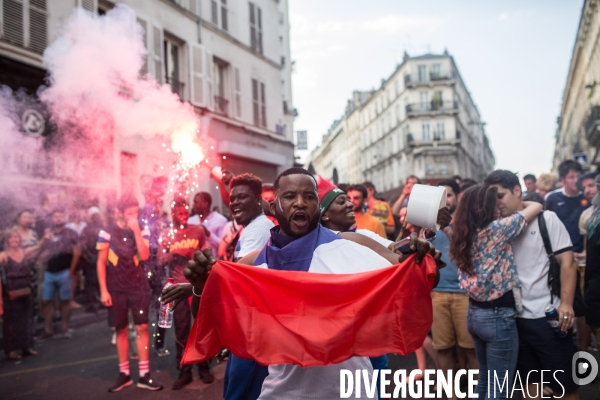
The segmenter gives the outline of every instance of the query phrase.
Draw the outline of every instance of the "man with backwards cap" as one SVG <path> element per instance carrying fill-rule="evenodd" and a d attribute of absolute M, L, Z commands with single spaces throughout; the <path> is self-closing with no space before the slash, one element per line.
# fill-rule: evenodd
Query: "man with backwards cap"
<path fill-rule="evenodd" d="M 269 243 L 259 252 L 248 255 L 240 263 L 264 268 L 293 271 L 302 271 L 314 273 L 335 273 L 339 274 L 371 271 L 398 263 L 398 256 L 389 251 L 379 254 L 366 247 L 342 238 L 319 224 L 320 211 L 316 180 L 309 172 L 301 168 L 291 168 L 279 175 L 274 183 L 275 200 L 269 204 L 280 225 L 272 229 Z M 289 364 L 270 365 L 267 376 L 262 383 L 260 393 L 252 393 L 238 398 L 247 399 L 298 399 L 317 398 L 326 399 L 339 398 L 340 369 L 373 371 L 370 361 L 365 357 L 352 357 L 341 363 L 319 367 L 304 368 Z M 196 293 L 202 292 L 207 278 L 207 273 L 216 261 L 210 251 L 206 250 L 195 254 L 185 271 L 186 278 L 194 285 Z M 199 301 L 195 297 L 193 306 L 198 307 Z M 304 257 L 308 252 L 312 257 Z"/>

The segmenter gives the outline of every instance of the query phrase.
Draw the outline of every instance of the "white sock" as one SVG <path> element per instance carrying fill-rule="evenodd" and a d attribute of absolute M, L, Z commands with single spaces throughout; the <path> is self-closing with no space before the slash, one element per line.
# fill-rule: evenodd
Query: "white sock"
<path fill-rule="evenodd" d="M 119 365 L 119 370 L 122 374 L 123 373 L 128 376 L 130 375 L 130 372 L 129 361 L 125 361 L 127 362 L 121 363 Z"/>
<path fill-rule="evenodd" d="M 140 377 L 144 377 L 149 371 L 149 361 L 139 361 L 139 373 Z"/>

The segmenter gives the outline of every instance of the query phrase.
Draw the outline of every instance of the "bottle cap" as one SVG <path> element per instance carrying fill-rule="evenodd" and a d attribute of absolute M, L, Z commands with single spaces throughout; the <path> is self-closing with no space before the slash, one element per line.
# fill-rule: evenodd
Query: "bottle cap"
<path fill-rule="evenodd" d="M 174 281 L 175 283 L 174 278 L 167 278 L 167 282 L 172 283 L 174 283 Z"/>

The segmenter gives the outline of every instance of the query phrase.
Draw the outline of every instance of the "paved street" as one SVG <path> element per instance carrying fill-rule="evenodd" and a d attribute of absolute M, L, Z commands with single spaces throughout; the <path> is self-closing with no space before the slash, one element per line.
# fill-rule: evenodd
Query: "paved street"
<path fill-rule="evenodd" d="M 117 393 L 108 393 L 107 389 L 117 375 L 117 360 L 115 348 L 111 343 L 111 331 L 107 325 L 104 311 L 96 315 L 85 314 L 80 310 L 76 310 L 73 320 L 73 338 L 69 340 L 53 340 L 36 345 L 39 356 L 25 358 L 16 362 L 7 360 L 0 355 L 0 396 L 3 400 L 16 399 L 87 399 L 130 399 L 135 398 L 188 400 L 186 399 L 222 400 L 222 387 L 225 367 L 224 363 L 215 366 L 214 370 L 216 381 L 209 385 L 203 384 L 198 378 L 196 369 L 194 373 L 194 382 L 180 391 L 171 391 L 171 385 L 178 375 L 175 366 L 173 329 L 168 330 L 167 347 L 172 354 L 166 357 L 158 358 L 152 351 L 151 356 L 151 371 L 153 378 L 159 380 L 166 388 L 159 392 L 151 392 L 131 386 Z M 417 367 L 414 355 L 406 356 L 388 355 L 391 369 L 405 369 L 409 371 Z M 595 383 L 581 389 L 582 400 L 598 399 Z M 137 379 L 137 360 L 131 360 L 132 378 Z M 427 367 L 434 367 L 430 359 Z"/>

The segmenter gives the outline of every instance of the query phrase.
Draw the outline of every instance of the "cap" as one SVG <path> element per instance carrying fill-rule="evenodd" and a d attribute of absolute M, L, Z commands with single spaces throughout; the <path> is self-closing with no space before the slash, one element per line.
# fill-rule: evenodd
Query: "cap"
<path fill-rule="evenodd" d="M 338 196 L 345 193 L 344 191 L 336 187 L 333 183 L 326 179 L 318 175 L 317 176 L 318 195 L 320 203 L 320 216 L 321 218 L 328 208 Z"/>
<path fill-rule="evenodd" d="M 592 204 L 595 206 L 600 206 L 600 174 L 596 176 L 595 181 L 596 183 L 597 193 L 592 200 Z"/>
<path fill-rule="evenodd" d="M 99 208 L 94 206 L 92 207 L 91 207 L 87 210 L 87 214 L 90 219 L 94 214 L 101 214 L 101 212 Z"/>

